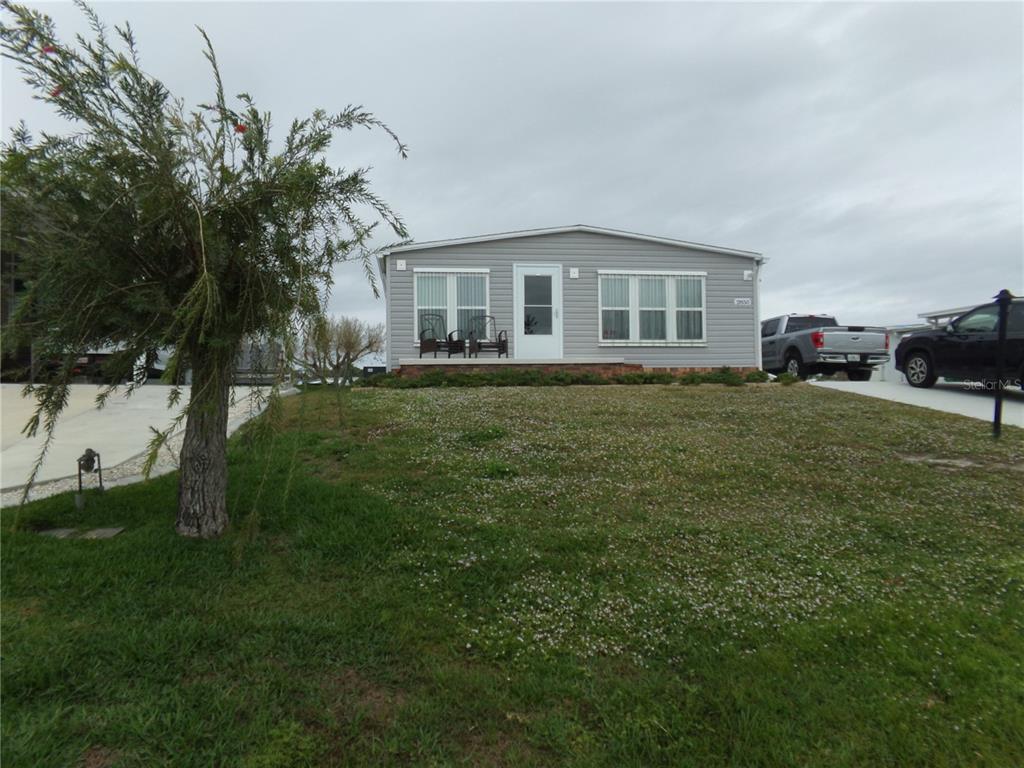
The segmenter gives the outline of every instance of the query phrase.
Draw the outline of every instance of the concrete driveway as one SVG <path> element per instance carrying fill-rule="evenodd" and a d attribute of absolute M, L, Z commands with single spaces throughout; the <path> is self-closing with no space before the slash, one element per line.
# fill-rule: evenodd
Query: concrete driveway
<path fill-rule="evenodd" d="M 115 393 L 101 411 L 95 408 L 95 397 L 102 388 L 91 385 L 72 385 L 69 402 L 56 427 L 54 441 L 36 479 L 37 483 L 73 475 L 77 472 L 76 460 L 88 447 L 100 452 L 104 469 L 111 468 L 145 451 L 152 436 L 151 427 L 162 430 L 168 427 L 189 397 L 188 387 L 183 387 L 182 400 L 175 410 L 167 407 L 168 386 L 148 383 L 128 398 Z M 34 409 L 34 400 L 21 398 L 21 384 L 2 384 L 0 388 L 0 488 L 7 489 L 25 484 L 43 444 L 42 430 L 35 438 L 26 438 L 21 431 Z M 236 387 L 234 404 L 229 415 L 229 426 L 236 427 L 257 412 L 250 398 L 250 387 Z"/>
<path fill-rule="evenodd" d="M 940 382 L 930 389 L 917 389 L 903 383 L 878 381 L 859 382 L 837 381 L 819 381 L 812 384 L 816 386 L 957 414 L 991 422 L 993 416 L 994 400 L 992 392 L 966 389 L 963 384 Z M 1003 424 L 1024 427 L 1024 393 L 1019 389 L 1004 390 L 1003 407 Z"/>

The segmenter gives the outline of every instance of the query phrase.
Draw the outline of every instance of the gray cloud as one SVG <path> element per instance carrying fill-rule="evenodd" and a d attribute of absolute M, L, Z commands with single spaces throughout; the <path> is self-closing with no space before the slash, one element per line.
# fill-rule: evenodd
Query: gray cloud
<path fill-rule="evenodd" d="M 403 216 L 418 241 L 578 222 L 763 251 L 771 260 L 763 275 L 764 312 L 831 311 L 851 322 L 904 322 L 924 310 L 979 302 L 1004 286 L 1024 294 L 1024 244 L 1022 198 L 1024 87 L 1020 4 L 359 4 L 155 4 L 100 5 L 108 22 L 132 21 L 148 69 L 193 103 L 207 98 L 211 84 L 193 24 L 205 26 L 216 45 L 229 91 L 249 91 L 281 126 L 313 109 L 361 102 L 388 122 L 412 148 L 409 160 L 399 160 L 383 136 L 363 133 L 340 136 L 330 155 L 338 166 L 372 165 L 376 188 Z M 384 313 L 356 266 L 338 268 L 330 310 L 380 320 Z M 12 68 L 4 64 L 3 125 L 8 127 L 24 116 L 32 127 L 55 127 L 43 104 L 32 103 Z M 73 7 L 47 5 L 64 32 L 84 26 Z"/>

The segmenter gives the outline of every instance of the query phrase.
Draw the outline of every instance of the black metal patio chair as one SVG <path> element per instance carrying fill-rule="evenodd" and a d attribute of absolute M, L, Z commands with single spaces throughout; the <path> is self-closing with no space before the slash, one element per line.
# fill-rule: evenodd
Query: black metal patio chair
<path fill-rule="evenodd" d="M 449 358 L 454 354 L 466 354 L 466 342 L 460 330 L 456 329 L 449 333 L 446 329 L 446 321 L 444 316 L 439 314 L 425 314 L 420 317 L 421 330 L 419 334 L 419 357 L 423 357 L 424 353 L 432 353 L 435 359 L 438 352 L 446 352 Z"/>
<path fill-rule="evenodd" d="M 467 336 L 469 357 L 479 357 L 480 351 L 496 351 L 499 358 L 503 355 L 507 358 L 509 354 L 508 349 L 508 330 L 497 331 L 495 317 L 488 315 L 477 315 L 469 319 Z"/>

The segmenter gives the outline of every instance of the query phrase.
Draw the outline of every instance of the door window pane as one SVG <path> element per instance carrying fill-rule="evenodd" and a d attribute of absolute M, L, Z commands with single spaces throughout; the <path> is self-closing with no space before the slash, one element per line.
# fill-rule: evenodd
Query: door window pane
<path fill-rule="evenodd" d="M 551 275 L 523 275 L 523 282 L 524 305 L 523 309 L 524 323 L 524 334 L 529 335 L 553 335 L 552 279 Z"/>
<path fill-rule="evenodd" d="M 552 303 L 552 279 L 550 275 L 524 275 L 524 304 L 531 306 L 550 306 Z"/>
<path fill-rule="evenodd" d="M 629 311 L 625 309 L 621 310 L 602 310 L 602 338 L 609 340 L 629 340 Z"/>
<path fill-rule="evenodd" d="M 552 335 L 552 306 L 524 306 L 524 333 L 527 335 Z"/>

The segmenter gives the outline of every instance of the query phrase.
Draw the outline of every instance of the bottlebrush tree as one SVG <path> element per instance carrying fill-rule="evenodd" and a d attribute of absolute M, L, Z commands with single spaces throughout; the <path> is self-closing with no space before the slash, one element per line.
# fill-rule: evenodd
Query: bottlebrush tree
<path fill-rule="evenodd" d="M 171 348 L 166 378 L 176 382 L 185 370 L 192 370 L 191 394 L 182 413 L 186 432 L 181 450 L 177 532 L 188 537 L 214 537 L 227 528 L 226 428 L 234 362 L 245 338 L 291 338 L 298 325 L 322 314 L 334 266 L 347 259 L 360 259 L 372 283 L 371 234 L 382 223 L 399 241 L 407 236 L 400 218 L 371 190 L 366 169 L 333 169 L 324 157 L 336 133 L 359 127 L 382 130 L 404 158 L 407 149 L 386 125 L 359 106 L 332 113 L 317 109 L 306 119 L 295 120 L 280 140 L 271 143 L 271 120 L 245 92 L 228 101 L 210 39 L 200 30 L 212 71 L 213 101 L 190 108 L 142 68 L 133 32 L 128 25 L 109 31 L 88 5 L 80 4 L 93 32 L 70 43 L 60 40 L 49 16 L 6 1 L 0 39 L 5 57 L 13 61 L 37 95 L 71 123 L 74 133 L 33 138 L 22 124 L 3 148 L 3 250 L 14 253 L 28 288 L 4 343 L 32 343 L 36 358 L 55 362 L 44 380 L 30 386 L 38 405 L 26 431 L 46 430 L 48 443 L 67 399 L 75 361 L 86 349 L 115 348 L 103 374 L 133 389 L 136 360 Z"/>

